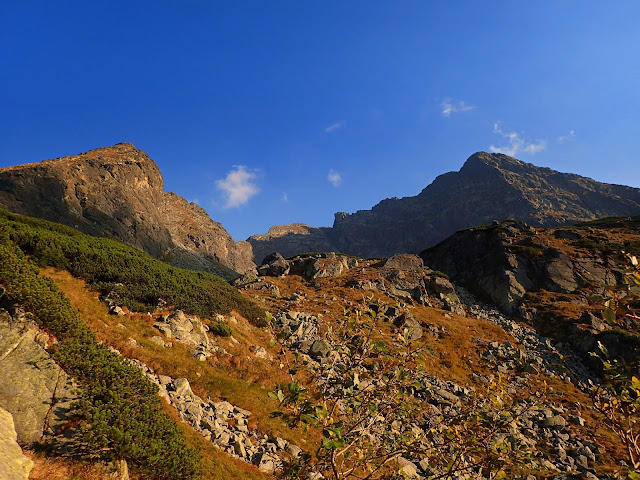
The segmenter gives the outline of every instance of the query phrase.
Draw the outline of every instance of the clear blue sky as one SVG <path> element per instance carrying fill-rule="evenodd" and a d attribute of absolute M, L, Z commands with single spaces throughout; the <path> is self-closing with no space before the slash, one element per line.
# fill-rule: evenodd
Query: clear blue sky
<path fill-rule="evenodd" d="M 0 2 L 0 167 L 76 153 L 128 140 L 157 160 L 168 188 L 201 205 L 237 239 L 266 231 L 270 225 L 301 222 L 317 226 L 332 225 L 334 212 L 369 208 L 385 197 L 415 195 L 439 174 L 458 169 L 472 152 L 494 148 L 529 162 L 610 182 L 640 187 L 640 2 L 530 1 L 225 1 L 179 1 Z"/>

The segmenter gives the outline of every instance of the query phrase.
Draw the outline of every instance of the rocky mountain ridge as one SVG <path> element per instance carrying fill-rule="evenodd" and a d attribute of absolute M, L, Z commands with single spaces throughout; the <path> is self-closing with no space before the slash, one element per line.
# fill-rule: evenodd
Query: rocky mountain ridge
<path fill-rule="evenodd" d="M 329 245 L 324 251 L 337 251 L 363 257 L 387 257 L 397 253 L 416 253 L 439 242 L 460 229 L 512 218 L 540 226 L 565 225 L 587 220 L 618 215 L 636 215 L 640 213 L 640 189 L 603 183 L 574 174 L 563 173 L 526 163 L 506 155 L 478 152 L 468 158 L 460 171 L 441 174 L 417 196 L 386 199 L 369 210 L 361 210 L 352 214 L 337 212 L 332 228 L 316 228 L 298 225 L 273 227 L 268 234 L 252 236 L 247 240 L 253 246 L 255 262 L 260 263 L 265 254 L 278 251 L 287 256 L 309 251 L 318 251 L 318 247 Z"/>
<path fill-rule="evenodd" d="M 589 359 L 590 353 L 597 350 L 597 342 L 604 344 L 615 357 L 636 358 L 640 353 L 640 321 L 633 311 L 636 307 L 627 305 L 628 313 L 620 319 L 608 319 L 602 309 L 615 298 L 615 290 L 623 286 L 627 294 L 640 294 L 640 287 L 625 279 L 630 267 L 629 256 L 640 255 L 640 217 L 622 217 L 557 228 L 533 227 L 522 222 L 513 221 L 497 222 L 492 225 L 461 230 L 437 245 L 422 252 L 421 257 L 428 265 L 449 275 L 453 281 L 468 288 L 506 313 L 517 316 L 534 327 L 542 334 L 566 343 Z"/>
<path fill-rule="evenodd" d="M 105 236 L 119 240 L 178 266 L 216 273 L 226 278 L 233 278 L 238 273 L 254 267 L 251 257 L 251 246 L 245 242 L 235 242 L 220 223 L 213 221 L 202 208 L 173 193 L 164 192 L 164 181 L 158 166 L 148 155 L 129 143 L 121 143 L 113 146 L 95 149 L 78 155 L 0 169 L 0 208 L 65 224 L 95 236 Z"/>

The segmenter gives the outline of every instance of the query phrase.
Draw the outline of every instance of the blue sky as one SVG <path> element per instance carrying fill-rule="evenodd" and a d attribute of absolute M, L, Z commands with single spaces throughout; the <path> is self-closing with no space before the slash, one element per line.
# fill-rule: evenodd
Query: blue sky
<path fill-rule="evenodd" d="M 110 2 L 3 2 L 0 6 L 0 166 L 37 161 L 129 140 L 157 161 L 164 175 L 166 188 L 200 204 L 237 239 L 264 232 L 272 225 L 301 222 L 317 226 L 332 225 L 334 212 L 368 209 L 385 197 L 415 195 L 441 173 L 459 169 L 469 155 L 477 151 L 499 150 L 529 162 L 610 182 L 640 187 L 640 2 L 528 1 L 506 2 L 350 1 Z"/>

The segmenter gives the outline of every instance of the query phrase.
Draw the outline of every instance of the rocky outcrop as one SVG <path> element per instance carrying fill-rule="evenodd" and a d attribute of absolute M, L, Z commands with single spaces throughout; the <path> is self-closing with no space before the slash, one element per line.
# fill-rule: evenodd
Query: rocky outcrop
<path fill-rule="evenodd" d="M 7 411 L 0 407 L 0 477 L 4 480 L 27 480 L 33 467 L 33 462 L 25 456 L 17 442 L 17 435 L 14 426 L 12 415 Z"/>
<path fill-rule="evenodd" d="M 325 227 L 317 228 L 300 223 L 286 225 L 278 225 L 271 227 L 267 233 L 262 235 L 253 235 L 246 240 L 253 248 L 253 258 L 256 263 L 262 263 L 266 256 L 274 252 L 280 252 L 283 256 L 288 257 L 303 253 L 337 251 L 330 235 L 331 229 Z"/>
<path fill-rule="evenodd" d="M 507 314 L 518 314 L 520 318 L 536 328 L 538 332 L 570 347 L 572 351 L 582 355 L 591 367 L 598 369 L 601 364 L 589 354 L 598 353 L 598 342 L 603 343 L 614 357 L 632 360 L 640 353 L 638 335 L 640 325 L 633 304 L 628 314 L 606 322 L 603 311 L 606 303 L 612 298 L 613 292 L 640 293 L 640 287 L 626 282 L 624 273 L 628 268 L 623 250 L 637 249 L 640 244 L 637 223 L 639 217 L 625 219 L 613 219 L 614 227 L 608 226 L 613 220 L 602 221 L 604 226 L 593 228 L 590 224 L 561 228 L 535 228 L 521 222 L 509 221 L 460 231 L 441 243 L 420 253 L 426 264 L 446 273 L 459 285 L 463 285 L 475 294 L 489 301 Z"/>
<path fill-rule="evenodd" d="M 487 227 L 472 228 L 460 231 L 441 243 L 422 252 L 421 256 L 426 264 L 449 275 L 454 281 L 467 286 L 473 291 L 489 299 L 507 313 L 516 312 L 526 292 L 542 290 L 559 293 L 572 293 L 580 288 L 590 285 L 602 287 L 615 285 L 617 281 L 610 265 L 595 251 L 589 257 L 584 254 L 571 256 L 543 235 L 543 230 L 536 229 L 524 223 L 510 220 Z M 569 252 L 573 245 L 567 244 L 566 248 Z"/>
<path fill-rule="evenodd" d="M 439 176 L 417 196 L 383 200 L 370 210 L 363 210 L 350 214 L 342 212 L 336 214 L 333 228 L 314 229 L 304 225 L 304 231 L 295 231 L 285 226 L 272 228 L 273 234 L 251 237 L 249 241 L 257 252 L 280 251 L 289 256 L 306 251 L 336 251 L 363 257 L 387 257 L 400 252 L 416 253 L 439 242 L 460 229 L 512 218 L 534 225 L 549 226 L 562 225 L 609 216 L 640 215 L 640 189 L 602 183 L 577 175 L 562 173 L 523 162 L 505 155 L 480 152 L 469 157 L 459 172 L 450 172 Z"/>
<path fill-rule="evenodd" d="M 349 257 L 331 252 L 330 253 L 314 255 L 306 257 L 296 257 L 291 262 L 290 274 L 298 274 L 309 280 L 313 280 L 317 278 L 332 277 L 339 277 L 350 268 L 356 267 L 359 264 L 355 258 Z"/>
<path fill-rule="evenodd" d="M 72 402 L 76 399 L 73 383 L 63 370 L 57 365 L 44 348 L 48 339 L 47 335 L 39 330 L 35 324 L 18 311 L 13 317 L 3 310 L 0 314 L 0 369 L 2 376 L 0 383 L 0 406 L 11 413 L 19 441 L 25 443 L 31 443 L 42 440 L 44 436 L 53 433 L 68 420 L 67 416 Z"/>
<path fill-rule="evenodd" d="M 439 272 L 435 272 L 429 268 L 424 266 L 422 259 L 416 255 L 408 254 L 397 254 L 384 261 L 380 269 L 380 276 L 383 284 L 378 285 L 377 289 L 384 291 L 393 298 L 410 302 L 415 301 L 421 304 L 446 309 L 463 316 L 465 312 L 450 281 Z"/>
<path fill-rule="evenodd" d="M 154 256 L 178 266 L 213 272 L 226 278 L 232 278 L 255 266 L 251 259 L 251 246 L 245 242 L 235 242 L 219 223 L 212 220 L 202 208 L 173 193 L 164 193 L 164 182 L 158 166 L 149 156 L 129 143 L 122 143 L 110 147 L 100 148 L 78 155 L 0 169 L 0 207 L 13 212 L 42 218 L 71 226 L 91 235 L 113 238 L 145 251 Z"/>

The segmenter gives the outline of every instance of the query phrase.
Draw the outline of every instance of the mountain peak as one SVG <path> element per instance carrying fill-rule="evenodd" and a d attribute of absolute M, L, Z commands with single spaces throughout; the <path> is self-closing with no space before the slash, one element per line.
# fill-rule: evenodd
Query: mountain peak
<path fill-rule="evenodd" d="M 179 266 L 210 271 L 229 278 L 236 275 L 228 269 L 241 273 L 253 267 L 249 245 L 243 242 L 235 242 L 219 223 L 213 221 L 205 211 L 174 194 L 164 192 L 164 180 L 156 163 L 145 153 L 130 143 L 120 143 L 115 145 L 93 149 L 76 155 L 57 158 L 36 163 L 0 169 L 0 208 L 69 225 L 89 234 L 114 238 Z"/>
<path fill-rule="evenodd" d="M 505 170 L 521 169 L 524 167 L 532 167 L 539 168 L 534 165 L 517 159 L 513 157 L 500 153 L 492 153 L 481 151 L 475 153 L 468 158 L 463 165 L 463 169 L 482 165 Z"/>
<path fill-rule="evenodd" d="M 417 196 L 392 200 L 383 200 L 370 210 L 362 210 L 351 214 L 337 213 L 332 229 L 323 230 L 323 236 L 331 241 L 333 250 L 364 257 L 386 257 L 398 253 L 415 253 L 435 244 L 460 229 L 512 218 L 534 225 L 545 226 L 562 225 L 609 216 L 640 215 L 640 189 L 602 183 L 573 174 L 561 173 L 551 169 L 530 164 L 504 154 L 480 151 L 470 156 L 459 171 L 446 173 L 439 176 Z M 290 244 L 286 245 L 284 236 L 278 239 L 278 248 L 287 249 L 288 254 L 301 253 L 291 251 L 302 246 L 298 238 L 292 235 Z M 254 251 L 273 251 L 269 239 L 252 239 Z"/>

